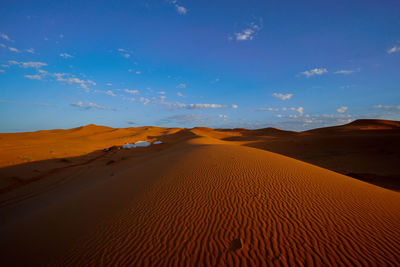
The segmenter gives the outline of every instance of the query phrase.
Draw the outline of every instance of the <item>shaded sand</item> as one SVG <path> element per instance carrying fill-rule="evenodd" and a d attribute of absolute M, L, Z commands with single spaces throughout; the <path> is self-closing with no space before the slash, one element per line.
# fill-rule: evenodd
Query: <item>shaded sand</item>
<path fill-rule="evenodd" d="M 226 132 L 197 128 L 192 130 L 174 130 L 172 134 L 157 136 L 164 144 L 130 150 L 113 150 L 107 153 L 99 151 L 69 159 L 73 161 L 55 172 L 48 171 L 42 179 L 3 193 L 0 202 L 0 249 L 3 266 L 97 266 L 101 265 L 144 266 L 288 266 L 371 265 L 380 266 L 400 264 L 400 194 L 290 158 L 256 148 L 245 146 L 239 141 L 228 141 L 223 139 L 243 134 L 243 130 Z M 60 164 L 59 159 L 28 164 Z M 142 135 L 136 140 L 145 140 Z M 297 134 L 289 132 L 282 135 Z"/>

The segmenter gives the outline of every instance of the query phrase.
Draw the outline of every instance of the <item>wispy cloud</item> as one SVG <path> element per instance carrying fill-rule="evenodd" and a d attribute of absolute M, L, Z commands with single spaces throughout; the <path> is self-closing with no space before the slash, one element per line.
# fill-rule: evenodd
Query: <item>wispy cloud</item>
<path fill-rule="evenodd" d="M 338 110 L 335 110 L 339 113 L 343 113 L 347 111 L 348 107 L 347 106 L 343 106 L 336 109 Z"/>
<path fill-rule="evenodd" d="M 150 101 L 150 99 L 144 97 L 140 97 L 139 101 L 143 103 L 145 105 L 147 105 Z"/>
<path fill-rule="evenodd" d="M 27 49 L 25 51 L 29 53 L 34 54 L 35 52 L 36 51 L 32 48 Z"/>
<path fill-rule="evenodd" d="M 387 53 L 390 54 L 395 53 L 400 51 L 400 46 L 394 45 L 396 46 L 394 46 L 387 50 Z"/>
<path fill-rule="evenodd" d="M 316 75 L 321 75 L 328 72 L 329 71 L 325 68 L 315 68 L 310 70 L 302 72 L 301 73 L 301 74 L 306 76 L 309 77 Z"/>
<path fill-rule="evenodd" d="M 122 48 L 118 48 L 117 51 L 120 52 L 120 55 L 126 58 L 130 58 L 132 53 L 132 51 Z"/>
<path fill-rule="evenodd" d="M 337 70 L 339 71 L 335 71 L 334 74 L 340 74 L 347 75 L 351 74 L 355 72 L 354 70 Z"/>
<path fill-rule="evenodd" d="M 105 91 L 105 94 L 115 97 L 117 95 L 113 93 L 114 92 L 110 90 L 106 90 L 108 91 Z"/>
<path fill-rule="evenodd" d="M 217 117 L 223 119 L 224 121 L 227 120 L 228 116 L 223 114 L 219 114 L 218 116 L 217 114 Z"/>
<path fill-rule="evenodd" d="M 182 97 L 184 96 L 181 92 L 177 92 L 177 96 Z"/>
<path fill-rule="evenodd" d="M 298 112 L 301 117 L 304 113 L 304 108 L 300 106 L 301 107 L 291 107 L 289 108 L 285 107 L 279 108 L 274 108 L 270 107 L 260 108 L 256 109 L 256 111 L 266 111 L 275 112 L 284 111 L 282 112 L 290 111 L 294 111 Z"/>
<path fill-rule="evenodd" d="M 246 28 L 239 32 L 236 32 L 234 35 L 234 39 L 238 41 L 254 40 L 255 36 L 260 29 L 261 31 L 262 25 L 261 27 L 262 21 L 260 18 L 259 23 L 253 22 Z M 233 39 L 231 35 L 229 38 L 229 39 Z"/>
<path fill-rule="evenodd" d="M 20 51 L 16 48 L 12 47 L 8 47 L 9 50 L 13 52 L 19 53 Z"/>
<path fill-rule="evenodd" d="M 37 80 L 42 80 L 42 76 L 38 75 L 24 75 L 25 78 Z"/>
<path fill-rule="evenodd" d="M 78 101 L 80 102 L 72 103 L 69 105 L 75 107 L 80 108 L 85 110 L 94 109 L 106 110 L 109 109 L 105 107 L 92 102 L 83 103 L 82 101 Z"/>
<path fill-rule="evenodd" d="M 105 90 L 107 91 L 101 90 L 94 90 L 94 93 L 103 93 L 107 95 L 115 97 L 117 95 L 111 90 Z"/>
<path fill-rule="evenodd" d="M 235 104 L 231 105 L 213 104 L 205 103 L 187 104 L 178 102 L 164 102 L 163 99 L 162 100 L 160 103 L 160 104 L 165 105 L 172 109 L 176 108 L 193 109 L 222 109 L 231 108 L 236 109 L 239 107 Z"/>
<path fill-rule="evenodd" d="M 74 77 L 68 77 L 69 74 L 65 73 L 53 73 L 55 74 L 51 74 L 56 77 L 56 81 L 63 82 L 64 82 L 69 85 L 71 85 L 75 84 L 82 88 L 87 92 L 89 91 L 89 87 L 91 86 L 95 86 L 96 84 L 94 81 L 90 80 L 85 80 Z"/>
<path fill-rule="evenodd" d="M 54 107 L 55 105 L 54 104 L 42 103 L 33 103 L 38 106 L 49 107 Z"/>
<path fill-rule="evenodd" d="M 257 111 L 266 111 L 277 112 L 281 110 L 282 109 L 269 107 L 265 107 L 263 108 L 258 108 Z"/>
<path fill-rule="evenodd" d="M 177 0 L 172 0 L 169 2 L 173 5 L 174 5 L 175 8 L 178 13 L 182 15 L 186 15 L 188 11 L 187 8 L 186 8 L 183 6 L 178 4 Z"/>
<path fill-rule="evenodd" d="M 375 109 L 378 109 L 388 111 L 400 111 L 400 105 L 386 105 L 388 106 L 380 105 L 376 105 L 372 107 Z"/>
<path fill-rule="evenodd" d="M 182 84 L 178 84 L 176 87 L 176 88 L 181 89 L 182 89 L 186 88 L 186 84 L 184 83 L 180 83 Z"/>
<path fill-rule="evenodd" d="M 47 66 L 47 64 L 42 62 L 20 62 L 12 60 L 11 60 L 7 62 L 11 65 L 17 65 L 22 68 L 40 68 L 46 66 Z"/>
<path fill-rule="evenodd" d="M 75 57 L 67 53 L 61 53 L 60 56 L 64 58 L 72 58 Z"/>
<path fill-rule="evenodd" d="M 127 93 L 136 95 L 140 93 L 139 92 L 138 90 L 124 89 L 123 91 Z"/>
<path fill-rule="evenodd" d="M 196 126 L 203 124 L 207 121 L 200 116 L 201 115 L 191 114 L 177 114 L 179 115 L 175 115 L 164 118 L 158 121 L 158 124 L 165 124 L 183 126 L 185 127 Z"/>
<path fill-rule="evenodd" d="M 274 93 L 271 95 L 282 100 L 286 100 L 290 99 L 293 95 L 294 94 L 286 94 L 278 93 Z"/>
<path fill-rule="evenodd" d="M 14 42 L 13 41 L 7 34 L 1 33 L 0 32 L 0 37 L 5 40 L 10 42 Z"/>

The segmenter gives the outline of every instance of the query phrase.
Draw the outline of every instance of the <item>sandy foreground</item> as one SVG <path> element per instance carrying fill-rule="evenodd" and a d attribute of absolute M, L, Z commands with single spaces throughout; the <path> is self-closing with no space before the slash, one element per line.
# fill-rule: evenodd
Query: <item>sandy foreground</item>
<path fill-rule="evenodd" d="M 400 266 L 400 196 L 398 192 L 371 184 L 292 158 L 267 151 L 290 150 L 287 146 L 298 147 L 293 154 L 311 150 L 312 159 L 330 165 L 324 145 L 325 139 L 345 141 L 358 136 L 357 140 L 376 140 L 380 149 L 376 151 L 359 143 L 348 148 L 355 155 L 365 153 L 365 159 L 332 152 L 334 160 L 346 157 L 342 169 L 348 172 L 352 159 L 358 172 L 395 176 L 398 170 L 392 163 L 398 155 L 382 143 L 381 136 L 396 142 L 390 146 L 396 148 L 399 133 L 395 122 L 367 122 L 340 128 L 299 133 L 268 129 L 250 132 L 240 129 L 227 131 L 204 128 L 186 129 L 149 127 L 118 129 L 92 125 L 68 130 L 57 130 L 15 134 L 0 134 L 1 151 L 0 156 L 0 252 L 2 266 L 99 266 L 103 265 L 140 266 L 313 266 L 359 265 Z M 139 140 L 161 140 L 163 144 L 126 150 L 113 149 L 103 153 L 104 148 Z M 373 157 L 387 160 L 362 168 L 362 162 Z M 320 148 L 306 149 L 307 145 L 313 135 Z M 387 171 L 378 167 L 387 166 Z"/>

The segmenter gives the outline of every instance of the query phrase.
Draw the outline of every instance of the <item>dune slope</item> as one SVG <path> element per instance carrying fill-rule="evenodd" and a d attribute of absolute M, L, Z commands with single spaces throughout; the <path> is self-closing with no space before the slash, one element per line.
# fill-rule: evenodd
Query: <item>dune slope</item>
<path fill-rule="evenodd" d="M 27 204 L 21 203 L 12 208 L 15 218 L 5 222 L 0 232 L 3 237 L 1 249 L 4 262 L 15 265 L 24 265 L 81 266 L 93 265 L 172 266 L 199 265 L 203 266 L 336 265 L 398 265 L 400 261 L 400 194 L 280 155 L 254 148 L 238 146 L 207 137 L 197 137 L 192 132 L 186 131 L 187 138 L 158 152 L 143 147 L 142 154 L 110 165 L 105 164 L 104 159 L 94 161 L 84 168 L 79 167 L 64 174 L 74 176 L 74 181 L 61 186 L 57 192 L 51 191 L 30 201 L 29 209 L 36 211 L 22 217 L 15 210 L 27 208 Z M 87 186 L 81 186 L 82 180 L 87 181 Z"/>

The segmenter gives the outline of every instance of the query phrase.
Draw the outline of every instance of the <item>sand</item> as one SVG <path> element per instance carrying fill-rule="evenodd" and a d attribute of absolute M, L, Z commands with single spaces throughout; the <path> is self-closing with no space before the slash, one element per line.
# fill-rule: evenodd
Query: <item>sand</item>
<path fill-rule="evenodd" d="M 0 252 L 3 266 L 115 266 L 275 266 L 396 265 L 400 263 L 400 193 L 348 177 L 314 165 L 255 147 L 250 147 L 248 141 L 241 140 L 246 130 L 170 129 L 156 127 L 119 129 L 89 126 L 73 130 L 66 130 L 60 136 L 50 131 L 44 133 L 47 137 L 53 134 L 58 137 L 46 139 L 48 143 L 41 146 L 36 132 L 37 146 L 28 142 L 34 133 L 20 134 L 26 139 L 15 149 L 44 157 L 41 162 L 22 163 L 18 166 L 6 166 L 1 169 L 2 178 L 13 173 L 28 182 L 36 167 L 40 172 L 36 180 L 11 187 L 12 179 L 0 196 Z M 104 148 L 138 140 L 161 140 L 163 144 L 126 150 L 113 149 L 109 152 L 100 151 Z M 277 130 L 260 130 L 251 136 L 274 140 L 270 133 L 286 138 L 308 133 L 281 132 Z M 51 159 L 44 153 L 50 146 L 69 160 Z M 61 141 L 67 145 L 79 145 L 79 140 L 83 140 L 78 150 L 71 152 L 57 143 Z M 17 143 L 18 138 L 11 134 L 7 138 L 15 137 L 13 142 Z M 8 138 L 9 151 L 13 143 Z M 236 141 L 225 140 L 234 137 Z"/>

